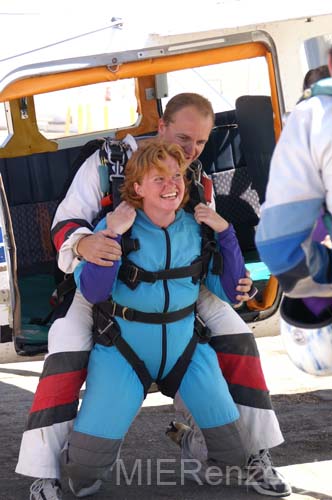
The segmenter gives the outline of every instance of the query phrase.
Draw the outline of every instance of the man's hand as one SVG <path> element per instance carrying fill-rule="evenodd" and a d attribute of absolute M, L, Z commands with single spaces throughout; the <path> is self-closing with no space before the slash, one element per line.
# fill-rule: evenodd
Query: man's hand
<path fill-rule="evenodd" d="M 127 202 L 123 201 L 117 206 L 115 210 L 107 215 L 107 228 L 110 229 L 116 233 L 121 235 L 125 233 L 133 224 L 136 217 L 136 212 L 134 208 Z"/>
<path fill-rule="evenodd" d="M 107 215 L 107 229 L 100 231 L 97 233 L 86 236 L 80 239 L 76 247 L 77 253 L 87 261 L 101 266 L 108 267 L 113 266 L 113 261 L 120 260 L 122 253 L 120 244 L 114 239 L 117 235 L 121 235 L 127 231 L 132 225 L 136 217 L 136 212 L 134 208 L 126 202 L 121 202 L 115 210 Z"/>
<path fill-rule="evenodd" d="M 120 259 L 122 253 L 120 244 L 116 240 L 112 239 L 117 235 L 111 229 L 106 229 L 97 233 L 86 236 L 80 239 L 76 249 L 79 254 L 87 261 L 102 266 L 109 267 L 113 266 L 113 261 L 116 261 Z"/>
<path fill-rule="evenodd" d="M 256 288 L 252 290 L 254 292 L 249 294 L 249 292 L 252 288 L 253 282 L 250 277 L 250 272 L 246 270 L 246 277 L 244 278 L 239 279 L 239 283 L 236 289 L 238 291 L 242 293 L 238 295 L 237 294 L 236 298 L 240 303 L 242 302 L 246 302 L 251 299 L 253 298 L 253 297 L 257 292 Z"/>

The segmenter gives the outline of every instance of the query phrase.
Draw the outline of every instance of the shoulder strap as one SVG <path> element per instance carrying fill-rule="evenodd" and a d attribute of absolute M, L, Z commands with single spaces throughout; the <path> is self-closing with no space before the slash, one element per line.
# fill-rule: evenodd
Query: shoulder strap
<path fill-rule="evenodd" d="M 212 274 L 221 274 L 223 267 L 222 257 L 218 249 L 215 239 L 214 231 L 210 227 L 205 224 L 201 224 L 201 236 L 202 240 L 200 261 L 201 259 L 203 268 L 201 274 L 201 279 L 204 279 L 207 274 L 211 256 L 213 260 Z M 206 200 L 204 186 L 202 182 L 203 169 L 200 161 L 196 159 L 189 167 L 187 171 L 187 177 L 190 182 L 189 193 L 189 200 L 185 208 L 189 212 L 193 213 L 195 207 L 198 203 L 202 203 L 206 204 Z M 195 278 L 193 278 L 193 279 L 195 283 Z"/>
<path fill-rule="evenodd" d="M 123 182 L 125 166 L 128 160 L 128 152 L 130 149 L 129 145 L 120 140 L 115 140 L 111 138 L 105 138 L 105 139 L 100 149 L 100 161 L 99 170 L 100 186 L 104 197 L 102 201 L 102 206 L 104 207 L 110 204 L 114 209 L 120 202 L 119 188 Z M 105 202 L 105 197 L 108 198 L 108 203 Z"/>
<path fill-rule="evenodd" d="M 98 167 L 100 186 L 103 196 L 101 203 L 102 208 L 93 222 L 94 227 L 99 220 L 100 220 L 110 211 L 114 209 L 120 202 L 120 188 L 123 183 L 125 166 L 128 160 L 128 151 L 130 150 L 130 146 L 121 140 L 116 140 L 112 138 L 104 138 L 99 151 L 100 163 Z"/>
<path fill-rule="evenodd" d="M 185 208 L 186 211 L 193 213 L 195 207 L 198 203 L 202 203 L 206 204 L 206 199 L 205 197 L 203 184 L 201 183 L 202 171 L 202 166 L 201 161 L 197 160 L 190 164 L 187 170 L 187 179 L 190 183 L 189 190 L 189 199 Z"/>
<path fill-rule="evenodd" d="M 174 268 L 157 271 L 147 271 L 143 268 L 136 266 L 133 262 L 128 259 L 123 259 L 123 262 L 120 267 L 118 273 L 118 278 L 126 284 L 130 289 L 134 290 L 141 282 L 154 283 L 159 280 L 173 280 L 188 277 L 192 277 L 193 281 L 196 282 L 200 279 L 203 271 L 205 262 L 202 258 L 198 258 L 188 266 Z"/>

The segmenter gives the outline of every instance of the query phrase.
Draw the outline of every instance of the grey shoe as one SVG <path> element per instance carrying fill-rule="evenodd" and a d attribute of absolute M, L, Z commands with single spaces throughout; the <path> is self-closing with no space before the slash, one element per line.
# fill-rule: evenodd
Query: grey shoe
<path fill-rule="evenodd" d="M 60 482 L 56 479 L 36 479 L 32 484 L 30 488 L 30 500 L 62 500 L 62 493 L 61 486 Z"/>
<path fill-rule="evenodd" d="M 100 488 L 102 484 L 102 480 L 97 480 L 88 482 L 87 480 L 83 481 L 84 480 L 78 480 L 70 478 L 69 479 L 69 487 L 71 491 L 76 497 L 81 498 L 91 495 L 92 495 L 99 491 Z"/>
<path fill-rule="evenodd" d="M 245 484 L 253 489 L 259 494 L 277 497 L 282 497 L 290 495 L 292 491 L 290 484 L 285 479 L 273 466 L 271 458 L 268 450 L 261 450 L 257 455 L 253 455 L 249 458 L 247 466 L 245 470 L 247 476 Z"/>

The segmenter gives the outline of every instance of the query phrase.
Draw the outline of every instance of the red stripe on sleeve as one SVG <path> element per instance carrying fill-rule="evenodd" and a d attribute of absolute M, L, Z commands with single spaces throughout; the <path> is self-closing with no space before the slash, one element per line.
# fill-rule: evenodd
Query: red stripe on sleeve
<path fill-rule="evenodd" d="M 238 355 L 239 354 L 227 354 L 218 352 L 217 354 L 220 368 L 227 382 L 231 384 L 235 384 L 260 390 L 268 390 L 266 384 L 259 357 Z"/>
<path fill-rule="evenodd" d="M 78 399 L 80 389 L 86 377 L 87 371 L 85 368 L 77 371 L 54 375 L 46 377 L 40 380 L 30 412 L 31 413 L 58 406 L 74 402 Z"/>
<path fill-rule="evenodd" d="M 69 230 L 74 229 L 81 227 L 78 223 L 70 222 L 66 224 L 54 235 L 53 240 L 55 246 L 58 252 L 66 238 L 66 235 Z"/>

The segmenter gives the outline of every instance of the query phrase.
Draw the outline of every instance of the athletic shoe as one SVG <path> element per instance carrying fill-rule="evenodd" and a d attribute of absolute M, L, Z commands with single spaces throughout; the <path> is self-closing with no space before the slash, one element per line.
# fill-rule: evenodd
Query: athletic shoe
<path fill-rule="evenodd" d="M 181 447 L 181 443 L 183 436 L 187 431 L 192 429 L 190 427 L 182 423 L 174 421 L 172 421 L 168 426 L 165 432 L 166 436 L 168 437 L 179 446 Z"/>
<path fill-rule="evenodd" d="M 30 488 L 30 500 L 62 500 L 62 493 L 61 486 L 60 482 L 56 479 L 36 479 L 32 484 Z"/>
<path fill-rule="evenodd" d="M 75 480 L 71 478 L 69 478 L 69 487 L 71 491 L 76 497 L 81 498 L 91 495 L 92 495 L 99 491 L 100 488 L 102 484 L 102 480 L 97 480 L 91 483 L 86 480 L 85 481 L 81 480 Z"/>
<path fill-rule="evenodd" d="M 291 486 L 287 482 L 283 476 L 273 467 L 272 461 L 268 450 L 261 450 L 257 455 L 253 455 L 249 458 L 247 466 L 245 469 L 247 475 L 245 484 L 253 489 L 259 494 L 277 497 L 282 497 L 290 495 L 292 492 Z"/>

